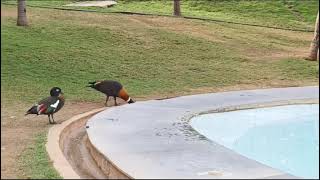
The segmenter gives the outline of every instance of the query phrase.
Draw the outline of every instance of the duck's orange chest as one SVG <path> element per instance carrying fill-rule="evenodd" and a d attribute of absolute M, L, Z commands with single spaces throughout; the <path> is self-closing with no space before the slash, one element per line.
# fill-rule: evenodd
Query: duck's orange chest
<path fill-rule="evenodd" d="M 129 97 L 125 89 L 123 88 L 119 91 L 118 96 L 119 97 L 124 100 L 126 101 L 130 98 Z"/>

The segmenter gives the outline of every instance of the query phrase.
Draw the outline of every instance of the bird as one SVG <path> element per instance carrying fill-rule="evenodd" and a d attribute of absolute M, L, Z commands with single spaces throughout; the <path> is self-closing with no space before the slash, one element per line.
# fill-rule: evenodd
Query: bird
<path fill-rule="evenodd" d="M 114 98 L 114 105 L 116 106 L 118 105 L 116 99 L 116 97 L 118 97 L 124 100 L 128 103 L 130 104 L 135 102 L 128 94 L 120 82 L 112 80 L 103 80 L 101 81 L 100 80 L 96 81 L 89 82 L 87 83 L 90 84 L 85 87 L 90 87 L 105 94 L 107 96 L 106 99 L 105 106 L 107 106 L 107 103 L 109 99 L 109 96 L 113 96 Z"/>
<path fill-rule="evenodd" d="M 49 124 L 55 124 L 54 117 L 53 119 L 53 114 L 59 111 L 64 105 L 65 99 L 62 91 L 61 88 L 57 87 L 53 87 L 50 91 L 50 96 L 46 98 L 43 99 L 36 104 L 31 107 L 26 113 L 25 115 L 32 114 L 43 115 L 47 115 L 49 120 Z M 52 123 L 51 121 L 52 118 Z M 51 119 L 50 117 L 51 115 Z"/>

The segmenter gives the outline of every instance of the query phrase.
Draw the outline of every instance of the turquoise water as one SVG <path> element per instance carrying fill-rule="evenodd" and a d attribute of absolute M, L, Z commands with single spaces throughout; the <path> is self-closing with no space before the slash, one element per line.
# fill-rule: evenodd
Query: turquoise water
<path fill-rule="evenodd" d="M 319 178 L 319 104 L 307 104 L 303 105 L 291 105 L 235 111 L 220 113 L 207 114 L 198 116 L 191 119 L 191 126 L 201 134 L 212 140 L 249 158 L 257 161 L 266 165 L 283 171 L 290 174 L 303 178 Z"/>

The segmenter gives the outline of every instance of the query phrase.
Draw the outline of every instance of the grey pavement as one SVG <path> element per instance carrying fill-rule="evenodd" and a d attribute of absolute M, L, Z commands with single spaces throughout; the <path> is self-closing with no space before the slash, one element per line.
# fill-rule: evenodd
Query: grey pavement
<path fill-rule="evenodd" d="M 94 146 L 121 170 L 125 172 L 133 178 L 141 179 L 150 178 L 180 178 L 189 179 L 212 178 L 271 178 L 275 177 L 280 178 L 297 178 L 273 168 L 247 158 L 215 142 L 209 140 L 198 133 L 189 124 L 189 119 L 193 116 L 202 112 L 229 107 L 256 104 L 260 104 L 276 102 L 290 102 L 294 100 L 319 100 L 319 86 L 313 86 L 311 87 L 301 87 L 281 88 L 214 93 L 186 96 L 162 100 L 152 100 L 110 108 L 93 116 L 87 123 L 89 127 L 87 131 L 89 139 Z"/>

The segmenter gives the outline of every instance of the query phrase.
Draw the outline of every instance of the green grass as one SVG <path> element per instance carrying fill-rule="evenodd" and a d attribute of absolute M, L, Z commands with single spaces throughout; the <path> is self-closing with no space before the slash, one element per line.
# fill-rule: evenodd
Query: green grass
<path fill-rule="evenodd" d="M 274 68 L 284 69 L 284 71 L 281 71 L 283 76 L 286 76 L 282 78 L 285 78 L 289 80 L 303 80 L 307 78 L 309 78 L 313 76 L 317 78 L 319 78 L 319 68 L 317 65 L 316 67 L 309 63 L 305 61 L 299 61 L 299 59 L 298 59 L 295 61 L 291 60 L 293 59 L 289 59 L 287 60 L 280 61 L 274 64 Z"/>
<path fill-rule="evenodd" d="M 1 24 L 2 47 L 1 80 L 4 84 L 6 91 L 2 92 L 6 100 L 20 100 L 26 102 L 32 102 L 42 96 L 46 96 L 51 86 L 61 86 L 69 100 L 86 100 L 95 101 L 101 99 L 101 95 L 84 87 L 88 81 L 99 79 L 115 79 L 122 82 L 133 96 L 146 96 L 154 94 L 169 94 L 173 92 L 182 92 L 195 87 L 216 87 L 237 85 L 247 81 L 258 82 L 261 78 L 270 80 L 282 78 L 287 78 L 286 72 L 290 73 L 290 63 L 301 68 L 309 69 L 311 71 L 299 71 L 294 78 L 316 80 L 316 63 L 302 61 L 298 59 L 293 59 L 285 66 L 270 68 L 276 64 L 262 61 L 251 61 L 247 59 L 242 51 L 249 47 L 257 49 L 256 55 L 261 51 L 281 51 L 285 47 L 308 47 L 310 42 L 305 40 L 301 40 L 273 33 L 267 33 L 258 38 L 252 35 L 262 33 L 255 29 L 246 29 L 247 33 L 252 31 L 249 37 L 240 32 L 244 29 L 236 29 L 230 25 L 221 25 L 203 24 L 197 21 L 191 27 L 200 25 L 211 30 L 221 32 L 221 38 L 225 38 L 226 42 L 216 42 L 163 28 L 149 27 L 132 21 L 125 16 L 118 15 L 108 16 L 94 15 L 100 18 L 91 18 L 81 17 L 83 13 L 62 14 L 58 11 L 30 8 L 34 18 L 30 18 L 31 26 L 26 28 L 16 27 L 14 18 L 9 18 Z M 40 17 L 40 13 L 45 17 Z"/>
<path fill-rule="evenodd" d="M 18 178 L 39 179 L 62 179 L 62 178 L 54 168 L 53 169 L 52 163 L 49 159 L 46 149 L 45 144 L 47 142 L 47 138 L 46 131 L 45 131 L 38 133 L 35 138 L 35 144 L 30 145 L 24 152 L 21 157 L 20 162 L 19 162 L 21 167 L 26 170 L 24 173 L 19 175 L 20 177 Z"/>
<path fill-rule="evenodd" d="M 229 1 L 223 0 L 183 0 L 181 3 L 181 9 L 183 16 L 189 16 L 241 23 L 245 23 L 286 28 L 303 29 L 312 30 L 316 17 L 319 5 L 319 1 L 315 0 L 302 1 L 300 0 L 270 0 L 266 1 L 256 0 L 233 0 Z M 68 0 L 62 1 L 47 1 L 29 0 L 27 3 L 31 5 L 53 7 L 62 7 L 72 9 L 94 10 L 104 12 L 117 12 L 121 11 L 147 13 L 165 15 L 172 15 L 172 0 L 119 0 L 117 5 L 110 8 L 96 7 L 68 7 L 63 5 L 65 5 L 75 1 Z"/>
<path fill-rule="evenodd" d="M 298 15 L 303 8 L 310 10 L 308 11 L 302 11 L 310 18 L 306 19 L 299 19 L 292 12 L 289 8 L 285 6 L 285 0 L 254 1 L 248 1 L 244 0 L 236 1 L 216 1 L 190 1 L 186 6 L 186 13 L 195 16 L 199 16 L 211 18 L 231 21 L 236 22 L 240 22 L 256 24 L 272 26 L 283 27 L 296 27 L 305 28 L 309 25 L 314 23 L 315 19 L 317 13 L 318 1 L 289 1 L 294 3 L 294 7 L 298 11 Z"/>

